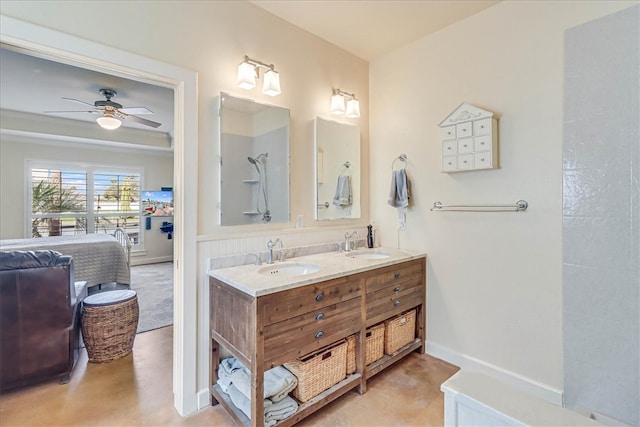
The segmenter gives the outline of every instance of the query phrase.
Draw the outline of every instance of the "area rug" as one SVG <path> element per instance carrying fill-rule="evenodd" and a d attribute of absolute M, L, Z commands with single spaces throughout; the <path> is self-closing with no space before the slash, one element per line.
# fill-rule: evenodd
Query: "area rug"
<path fill-rule="evenodd" d="M 131 284 L 129 288 L 136 291 L 139 305 L 139 319 L 137 333 L 153 330 L 173 324 L 173 262 L 159 263 L 135 266 L 131 267 Z M 117 289 L 127 289 L 126 285 L 118 285 L 111 283 L 101 285 L 100 289 L 96 286 L 89 288 L 89 294 Z"/>
<path fill-rule="evenodd" d="M 173 324 L 173 262 L 162 263 L 133 266 L 131 270 L 131 289 L 137 292 L 139 306 L 140 312 L 137 333 L 143 332 L 171 325 Z"/>

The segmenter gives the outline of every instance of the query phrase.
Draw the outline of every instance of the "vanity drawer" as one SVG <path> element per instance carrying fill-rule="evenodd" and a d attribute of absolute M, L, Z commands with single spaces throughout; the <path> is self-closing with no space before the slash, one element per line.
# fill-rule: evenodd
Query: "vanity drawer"
<path fill-rule="evenodd" d="M 258 316 L 264 325 L 269 325 L 341 302 L 361 296 L 361 281 L 346 276 L 331 280 L 275 293 L 259 297 L 258 302 Z"/>
<path fill-rule="evenodd" d="M 473 131 L 475 136 L 488 135 L 491 133 L 491 118 L 488 118 L 479 120 L 473 122 Z"/>
<path fill-rule="evenodd" d="M 424 268 L 422 260 L 416 260 L 374 270 L 366 280 L 366 290 L 367 294 L 376 292 L 385 288 L 393 288 L 397 286 L 410 287 L 417 285 L 422 286 L 424 278 Z"/>
<path fill-rule="evenodd" d="M 465 139 L 461 139 L 457 140 L 458 154 L 465 154 L 472 153 L 474 149 L 474 142 L 473 138 L 463 138 Z"/>
<path fill-rule="evenodd" d="M 444 156 L 449 156 L 458 154 L 457 153 L 457 141 L 455 140 L 451 140 L 447 141 L 443 141 L 442 146 L 442 151 Z"/>
<path fill-rule="evenodd" d="M 448 140 L 455 139 L 456 137 L 456 130 L 455 126 L 449 126 L 441 128 L 441 138 L 444 142 L 444 140 Z"/>
<path fill-rule="evenodd" d="M 461 155 L 457 156 L 457 162 L 458 170 L 466 170 L 474 168 L 473 167 L 474 154 L 465 154 L 465 155 Z"/>
<path fill-rule="evenodd" d="M 466 123 L 461 123 L 456 125 L 456 137 L 458 138 L 471 137 L 473 134 L 473 126 L 472 122 L 464 122 Z"/>
<path fill-rule="evenodd" d="M 264 332 L 265 366 L 269 368 L 304 355 L 345 337 L 360 331 L 361 327 L 361 298 L 355 298 L 346 301 L 324 307 L 265 327 Z"/>
<path fill-rule="evenodd" d="M 411 287 L 397 293 L 390 294 L 384 290 L 379 291 L 372 294 L 367 294 L 366 299 L 366 327 L 382 321 L 424 303 L 424 290 L 420 285 L 415 287 Z"/>

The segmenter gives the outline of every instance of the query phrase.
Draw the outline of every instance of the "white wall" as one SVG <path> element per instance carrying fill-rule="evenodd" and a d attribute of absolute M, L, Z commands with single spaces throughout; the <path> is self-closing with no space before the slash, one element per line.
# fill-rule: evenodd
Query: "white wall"
<path fill-rule="evenodd" d="M 559 403 L 563 386 L 562 349 L 562 126 L 563 38 L 565 29 L 635 4 L 630 2 L 576 1 L 564 2 L 506 1 L 371 62 L 370 75 L 371 121 L 370 162 L 371 216 L 377 221 L 382 244 L 424 250 L 428 253 L 427 290 L 427 329 L 428 351 L 459 363 L 505 376 Z M 498 113 L 500 169 L 452 174 L 441 173 L 441 148 L 438 124 L 463 101 Z M 413 178 L 413 207 L 407 216 L 407 231 L 397 232 L 396 210 L 386 205 L 390 163 L 401 153 L 408 154 L 408 169 Z M 476 213 L 430 212 L 433 202 L 472 204 L 483 203 L 512 203 L 520 199 L 529 201 L 529 209 L 523 213 Z"/>

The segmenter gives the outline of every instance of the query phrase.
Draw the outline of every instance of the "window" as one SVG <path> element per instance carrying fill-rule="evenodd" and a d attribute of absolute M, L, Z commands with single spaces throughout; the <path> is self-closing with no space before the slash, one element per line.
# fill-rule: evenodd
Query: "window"
<path fill-rule="evenodd" d="M 100 233 L 113 234 L 116 228 L 125 228 L 135 246 L 141 244 L 141 206 L 140 202 L 141 168 L 126 169 L 106 166 L 41 163 L 30 162 L 28 184 L 30 208 L 31 237 L 39 237 L 91 233 Z"/>

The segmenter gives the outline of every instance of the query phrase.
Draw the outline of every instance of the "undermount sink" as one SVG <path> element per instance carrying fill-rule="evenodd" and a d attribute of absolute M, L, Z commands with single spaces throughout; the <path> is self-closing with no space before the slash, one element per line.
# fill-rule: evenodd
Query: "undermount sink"
<path fill-rule="evenodd" d="M 376 251 L 362 251 L 347 253 L 346 256 L 348 257 L 360 259 L 374 260 L 387 258 L 391 255 L 382 251 L 374 250 Z"/>
<path fill-rule="evenodd" d="M 320 271 L 321 267 L 320 265 L 311 263 L 291 262 L 283 262 L 264 267 L 258 270 L 258 273 L 268 275 L 293 276 L 309 275 Z"/>

